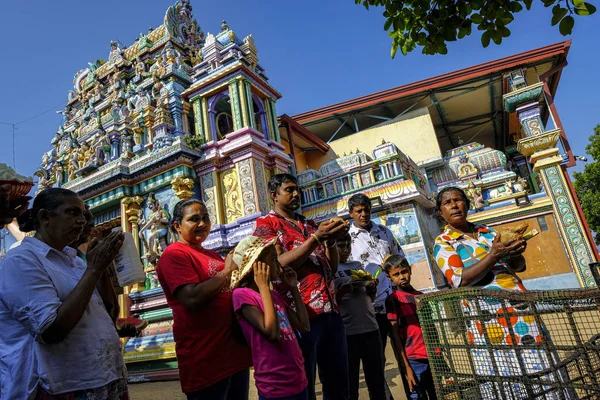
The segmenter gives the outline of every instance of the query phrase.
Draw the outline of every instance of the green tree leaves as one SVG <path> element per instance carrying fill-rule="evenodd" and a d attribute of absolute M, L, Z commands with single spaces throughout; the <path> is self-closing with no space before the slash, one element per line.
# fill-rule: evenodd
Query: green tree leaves
<path fill-rule="evenodd" d="M 560 4 L 558 4 L 554 6 L 552 10 L 553 16 L 551 21 L 552 25 L 553 26 L 557 25 L 566 15 L 569 11 L 567 9 L 560 6 Z"/>
<path fill-rule="evenodd" d="M 503 39 L 510 36 L 511 32 L 508 26 L 514 19 L 516 13 L 531 9 L 533 0 L 405 0 L 355 0 L 355 4 L 361 4 L 368 10 L 372 6 L 385 8 L 383 15 L 386 19 L 384 27 L 392 40 L 391 56 L 393 59 L 399 49 L 405 56 L 417 47 L 421 47 L 423 54 L 447 54 L 447 42 L 458 40 L 470 35 L 474 25 L 481 32 L 481 44 L 486 48 L 492 41 L 497 44 L 501 44 Z M 570 35 L 576 22 L 574 16 L 587 16 L 595 13 L 596 7 L 582 0 L 538 0 L 546 7 L 552 7 L 552 15 L 551 24 L 558 27 L 560 34 Z"/>
<path fill-rule="evenodd" d="M 583 173 L 574 172 L 574 187 L 576 191 L 587 221 L 590 227 L 596 234 L 595 240 L 597 244 L 600 244 L 600 123 L 594 129 L 594 133 L 589 139 L 590 143 L 586 146 L 586 151 L 594 160 L 586 165 Z"/>
<path fill-rule="evenodd" d="M 575 21 L 573 17 L 571 16 L 567 16 L 561 20 L 559 26 L 559 30 L 562 35 L 567 35 L 571 34 Z"/>

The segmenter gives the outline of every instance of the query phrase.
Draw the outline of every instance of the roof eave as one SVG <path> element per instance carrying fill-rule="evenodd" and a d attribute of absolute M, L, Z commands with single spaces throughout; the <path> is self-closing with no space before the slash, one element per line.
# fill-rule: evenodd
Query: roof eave
<path fill-rule="evenodd" d="M 558 56 L 565 59 L 571 44 L 571 40 L 565 41 L 491 61 L 419 81 L 400 86 L 335 104 L 299 114 L 292 117 L 295 121 L 301 124 L 329 117 L 335 114 L 344 113 L 352 110 L 374 105 L 375 104 L 424 92 L 471 79 L 485 76 L 553 57 Z M 552 89 L 554 94 L 558 85 L 558 75 Z"/>
<path fill-rule="evenodd" d="M 306 141 L 314 145 L 316 149 L 324 153 L 330 150 L 330 146 L 320 138 L 311 132 L 292 118 L 285 114 L 283 114 L 277 118 L 280 124 L 285 126 L 289 129 L 293 130 L 294 134 L 299 136 Z"/>

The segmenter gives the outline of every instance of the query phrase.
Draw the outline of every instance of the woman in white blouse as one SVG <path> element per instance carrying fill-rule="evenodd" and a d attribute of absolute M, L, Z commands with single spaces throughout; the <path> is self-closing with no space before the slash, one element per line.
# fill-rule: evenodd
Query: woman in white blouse
<path fill-rule="evenodd" d="M 35 199 L 32 208 L 19 218 L 20 229 L 26 232 L 36 230 L 35 236 L 25 238 L 20 246 L 8 252 L 0 264 L 0 381 L 1 399 L 44 399 L 128 399 L 126 371 L 122 357 L 119 338 L 101 297 L 96 289 L 98 282 L 120 248 L 123 239 L 121 233 L 113 232 L 105 240 L 91 242 L 87 255 L 87 265 L 68 244 L 77 240 L 85 225 L 84 204 L 77 194 L 66 189 L 53 188 L 42 191 Z"/>

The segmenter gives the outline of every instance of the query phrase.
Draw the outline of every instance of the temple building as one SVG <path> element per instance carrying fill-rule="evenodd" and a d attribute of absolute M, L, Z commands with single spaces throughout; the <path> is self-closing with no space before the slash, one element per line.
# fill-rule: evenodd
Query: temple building
<path fill-rule="evenodd" d="M 499 230 L 525 222 L 540 233 L 530 240 L 526 254 L 527 270 L 520 275 L 529 289 L 538 289 L 595 286 L 588 263 L 598 259 L 598 253 L 566 170 L 576 163 L 554 103 L 554 99 L 570 46 L 567 41 L 314 110 L 290 117 L 285 115 L 280 118 L 283 143 L 294 157 L 296 170 L 303 190 L 303 213 L 318 220 L 348 214 L 347 199 L 358 191 L 377 199 L 377 221 L 387 225 L 396 235 L 414 268 L 413 277 L 419 289 L 433 290 L 446 286 L 431 253 L 432 241 L 442 227 L 434 212 L 433 194 L 442 187 L 455 186 L 463 188 L 471 199 L 470 222 L 487 224 Z M 311 135 L 319 139 L 308 145 L 305 140 Z"/>
<path fill-rule="evenodd" d="M 223 20 L 220 33 L 204 33 L 193 15 L 190 0 L 180 0 L 166 11 L 163 24 L 139 37 L 128 48 L 111 41 L 106 60 L 97 60 L 75 74 L 63 119 L 36 174 L 40 188 L 62 187 L 77 191 L 92 210 L 100 236 L 116 229 L 133 233 L 146 270 L 146 281 L 120 290 L 121 316 L 134 315 L 150 322 L 140 337 L 129 339 L 123 349 L 132 382 L 178 378 L 171 314 L 154 270 L 161 253 L 174 239 L 167 223 L 177 201 L 195 196 L 206 203 L 213 227 L 205 246 L 224 253 L 253 231 L 253 221 L 270 210 L 267 182 L 272 173 L 289 172 L 296 174 L 302 190 L 303 214 L 318 221 L 337 215 L 348 217 L 347 199 L 359 191 L 374 199 L 374 220 L 391 228 L 414 267 L 415 287 L 428 291 L 445 287 L 444 277 L 439 275 L 431 247 L 442 226 L 435 212 L 434 191 L 449 185 L 462 186 L 473 200 L 470 221 L 505 227 L 525 221 L 540 234 L 530 240 L 527 253 L 528 268 L 523 277 L 530 288 L 594 287 L 588 264 L 599 257 L 565 169 L 575 162 L 553 101 L 571 42 L 564 42 L 293 116 L 277 116 L 276 103 L 281 96 L 269 83 L 252 36 L 240 36 Z"/>

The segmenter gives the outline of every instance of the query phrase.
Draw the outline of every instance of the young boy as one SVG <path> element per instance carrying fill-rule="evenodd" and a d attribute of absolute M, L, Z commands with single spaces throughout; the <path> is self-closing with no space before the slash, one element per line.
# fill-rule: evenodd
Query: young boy
<path fill-rule="evenodd" d="M 339 261 L 338 270 L 335 275 L 336 297 L 345 326 L 348 356 L 350 393 L 350 400 L 358 400 L 360 362 L 362 360 L 365 379 L 371 400 L 381 400 L 386 399 L 386 389 L 382 345 L 372 300 L 376 292 L 375 280 L 365 278 L 359 279 L 358 271 L 364 271 L 360 262 L 347 260 L 351 253 L 351 237 L 347 234 L 336 241 L 339 255 Z M 355 278 L 353 280 L 353 270 Z"/>
<path fill-rule="evenodd" d="M 421 327 L 417 317 L 415 295 L 423 294 L 411 287 L 411 267 L 405 257 L 393 254 L 385 259 L 382 266 L 388 277 L 397 288 L 388 298 L 386 302 L 387 314 L 392 326 L 392 343 L 400 371 L 404 373 L 406 381 L 405 387 L 408 391 L 406 396 L 410 399 L 436 399 L 435 390 Z"/>

